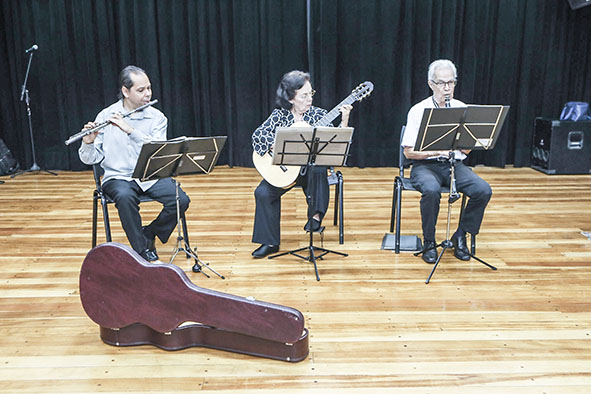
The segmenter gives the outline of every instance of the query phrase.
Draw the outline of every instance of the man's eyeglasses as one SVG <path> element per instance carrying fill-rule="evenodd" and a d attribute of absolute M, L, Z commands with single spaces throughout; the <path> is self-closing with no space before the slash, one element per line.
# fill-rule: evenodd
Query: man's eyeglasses
<path fill-rule="evenodd" d="M 311 98 L 315 95 L 316 91 L 315 90 L 311 90 L 309 93 L 304 93 L 300 95 L 300 98 L 304 100 L 308 100 L 306 99 Z"/>
<path fill-rule="evenodd" d="M 450 87 L 450 88 L 453 87 L 457 85 L 457 80 L 447 81 L 435 81 L 431 80 L 431 82 L 438 86 L 439 88 Z"/>

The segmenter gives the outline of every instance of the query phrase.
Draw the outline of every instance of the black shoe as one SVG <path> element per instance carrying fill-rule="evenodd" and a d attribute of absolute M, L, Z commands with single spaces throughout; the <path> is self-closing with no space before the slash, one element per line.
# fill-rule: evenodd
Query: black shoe
<path fill-rule="evenodd" d="M 422 258 L 426 263 L 433 264 L 436 262 L 438 256 L 436 248 L 436 245 L 434 241 L 430 241 L 426 240 L 425 239 L 423 248 L 424 252 L 422 254 Z"/>
<path fill-rule="evenodd" d="M 457 231 L 452 237 L 451 241 L 452 241 L 454 248 L 454 255 L 458 260 L 466 261 L 470 260 L 470 253 L 467 247 L 465 236 L 465 232 L 462 236 Z"/>
<path fill-rule="evenodd" d="M 151 250 L 147 249 L 140 253 L 140 254 L 145 260 L 151 262 L 159 260 L 159 258 L 155 250 Z"/>
<path fill-rule="evenodd" d="M 262 244 L 264 245 L 259 246 L 256 250 L 252 252 L 252 256 L 255 258 L 262 258 L 279 251 L 279 245 L 268 245 Z"/>
<path fill-rule="evenodd" d="M 321 228 L 321 221 L 320 221 L 316 219 L 312 218 L 312 231 L 315 232 L 319 232 Z M 311 231 L 310 230 L 310 222 L 308 219 L 308 221 L 304 227 L 304 230 L 307 232 Z"/>

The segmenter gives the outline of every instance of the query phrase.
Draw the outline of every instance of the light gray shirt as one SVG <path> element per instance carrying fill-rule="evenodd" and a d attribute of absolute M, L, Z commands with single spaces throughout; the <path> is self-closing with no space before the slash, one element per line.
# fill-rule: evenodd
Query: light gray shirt
<path fill-rule="evenodd" d="M 104 170 L 103 183 L 111 179 L 133 180 L 132 175 L 143 144 L 152 141 L 164 141 L 167 137 L 167 118 L 162 112 L 152 106 L 136 112 L 123 119 L 134 129 L 129 135 L 113 124 L 108 125 L 102 129 L 92 144 L 82 143 L 78 152 L 82 162 L 89 165 L 101 162 L 101 166 Z M 95 123 L 101 123 L 107 120 L 114 114 L 119 113 L 123 114 L 127 112 L 122 105 L 124 101 L 120 100 L 100 112 L 95 119 Z M 144 191 L 153 185 L 156 181 L 142 182 L 138 179 L 134 179 Z"/>
<path fill-rule="evenodd" d="M 432 96 L 429 97 L 414 105 L 408 112 L 407 121 L 403 138 L 401 142 L 401 147 L 414 147 L 418 136 L 420 126 L 424 111 L 427 108 L 437 108 Z M 464 103 L 459 100 L 453 99 L 450 102 L 450 107 L 467 107 Z M 454 154 L 455 159 L 462 160 L 467 157 L 464 153 L 455 149 Z M 437 159 L 435 156 L 428 159 Z"/>

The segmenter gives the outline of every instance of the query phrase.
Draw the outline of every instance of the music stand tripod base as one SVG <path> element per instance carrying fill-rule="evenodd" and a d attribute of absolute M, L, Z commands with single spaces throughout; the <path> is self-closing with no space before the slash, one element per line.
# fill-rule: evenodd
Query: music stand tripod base
<path fill-rule="evenodd" d="M 226 278 L 207 264 L 200 260 L 196 252 L 188 246 L 186 240 L 181 233 L 180 210 L 180 199 L 179 192 L 180 182 L 175 180 L 176 207 L 177 217 L 177 243 L 171 257 L 169 262 L 171 265 L 179 252 L 184 252 L 188 258 L 194 258 L 195 262 L 191 270 L 196 273 L 200 272 L 209 278 L 210 276 L 205 273 L 202 268 L 205 267 L 222 279 Z"/>
<path fill-rule="evenodd" d="M 309 245 L 301 248 L 289 251 L 276 254 L 268 257 L 268 259 L 272 259 L 278 257 L 284 256 L 289 254 L 297 257 L 304 260 L 313 262 L 317 282 L 320 281 L 318 269 L 316 261 L 318 259 L 322 260 L 325 255 L 332 253 L 346 257 L 348 256 L 348 254 L 327 249 L 313 245 L 313 231 L 310 231 L 310 241 Z M 308 251 L 308 256 L 302 255 L 298 253 L 304 251 Z M 324 229 L 324 227 L 317 231 L 321 233 Z M 315 251 L 319 251 L 320 255 L 316 255 Z"/>
<path fill-rule="evenodd" d="M 203 271 L 203 267 L 205 267 L 222 279 L 225 279 L 225 276 L 221 275 L 206 263 L 200 260 L 196 252 L 188 246 L 180 234 L 177 238 L 177 243 L 174 249 L 170 259 L 169 264 L 172 264 L 177 255 L 181 252 L 186 254 L 187 259 L 194 259 L 195 263 L 192 267 L 192 271 L 196 273 L 201 273 L 208 278 L 211 278 L 208 274 Z"/>
<path fill-rule="evenodd" d="M 435 263 L 425 283 L 429 284 L 432 277 L 443 255 L 447 249 L 453 249 L 453 243 L 449 240 L 445 240 L 435 247 L 441 246 L 443 248 L 439 254 Z M 497 268 L 479 258 L 470 252 L 468 252 L 468 255 L 479 262 L 495 271 L 497 270 Z M 415 253 L 414 252 L 414 256 L 417 256 L 431 249 L 425 249 L 425 250 Z"/>

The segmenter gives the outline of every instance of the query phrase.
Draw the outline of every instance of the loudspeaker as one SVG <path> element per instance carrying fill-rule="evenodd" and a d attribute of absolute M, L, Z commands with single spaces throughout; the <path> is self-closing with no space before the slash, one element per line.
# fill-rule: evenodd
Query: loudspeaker
<path fill-rule="evenodd" d="M 544 118 L 536 118 L 531 159 L 531 167 L 547 174 L 591 174 L 591 121 L 563 121 Z"/>

